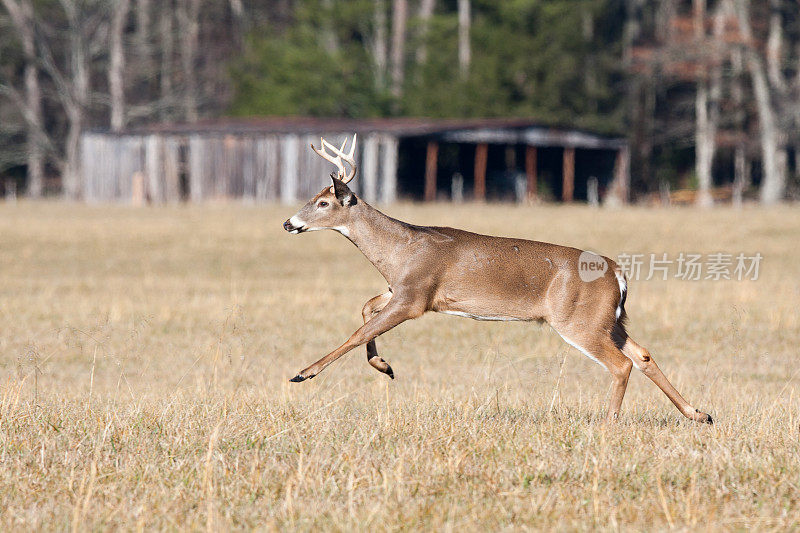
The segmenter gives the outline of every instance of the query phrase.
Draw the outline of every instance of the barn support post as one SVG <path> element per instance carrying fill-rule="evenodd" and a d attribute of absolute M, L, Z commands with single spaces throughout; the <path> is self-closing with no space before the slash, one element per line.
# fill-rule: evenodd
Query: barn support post
<path fill-rule="evenodd" d="M 274 164 L 277 163 L 277 154 L 274 161 L 270 161 L 269 150 L 271 139 L 265 138 L 254 138 L 253 155 L 254 159 L 253 163 L 254 169 L 253 168 L 255 182 L 254 187 L 254 197 L 257 201 L 261 201 L 269 199 L 274 199 L 274 197 L 270 198 L 270 192 L 269 185 L 272 179 L 270 163 Z"/>
<path fill-rule="evenodd" d="M 437 192 L 437 177 L 438 155 L 439 146 L 437 141 L 429 141 L 427 145 L 424 191 L 424 199 L 426 202 L 435 201 Z"/>
<path fill-rule="evenodd" d="M 297 202 L 298 179 L 299 141 L 297 135 L 290 135 L 283 138 L 281 142 L 281 155 L 280 194 L 281 202 L 285 204 L 291 204 Z"/>
<path fill-rule="evenodd" d="M 317 193 L 322 188 L 331 182 L 328 176 L 331 169 L 325 160 L 318 156 L 311 150 L 305 148 L 315 143 L 317 137 L 313 135 L 305 135 L 298 138 L 298 166 L 297 170 L 298 178 L 298 183 L 295 200 L 302 201 Z M 320 135 L 336 146 L 341 146 L 339 137 L 324 132 Z"/>
<path fill-rule="evenodd" d="M 629 148 L 626 144 L 617 151 L 614 170 L 614 178 L 604 199 L 604 203 L 608 206 L 617 206 L 627 203 L 629 199 L 630 173 L 630 153 Z"/>
<path fill-rule="evenodd" d="M 537 161 L 537 157 L 538 155 L 536 146 L 528 145 L 526 146 L 525 163 L 525 169 L 527 181 L 527 199 L 530 203 L 536 201 L 538 197 L 538 184 Z"/>
<path fill-rule="evenodd" d="M 89 203 L 97 201 L 96 193 L 94 165 L 91 164 L 93 159 L 97 159 L 99 154 L 97 149 L 99 144 L 97 135 L 83 134 L 81 141 L 81 165 L 84 174 L 83 187 L 83 198 Z"/>
<path fill-rule="evenodd" d="M 383 140 L 382 159 L 382 182 L 381 201 L 387 204 L 395 201 L 397 194 L 397 175 L 398 153 L 399 142 L 397 138 L 393 136 L 384 136 Z"/>
<path fill-rule="evenodd" d="M 174 137 L 168 137 L 163 140 L 163 151 L 164 201 L 171 203 L 176 203 L 181 200 L 180 181 L 179 173 L 180 159 L 179 153 L 180 149 L 179 141 Z"/>
<path fill-rule="evenodd" d="M 563 154 L 563 167 L 562 174 L 563 178 L 562 193 L 562 201 L 566 203 L 572 202 L 574 197 L 575 158 L 575 147 L 565 147 Z"/>
<path fill-rule="evenodd" d="M 254 202 L 256 198 L 256 163 L 255 140 L 250 137 L 244 137 L 240 139 L 240 155 L 242 178 L 242 183 L 243 189 L 242 196 L 244 200 L 250 203 Z"/>
<path fill-rule="evenodd" d="M 259 168 L 264 168 L 263 181 L 259 181 L 258 195 L 258 199 L 275 201 L 279 198 L 280 168 L 280 143 L 277 136 L 269 136 L 259 141 L 258 145 L 259 159 Z M 260 180 L 262 174 L 258 174 Z"/>
<path fill-rule="evenodd" d="M 484 201 L 486 196 L 486 174 L 488 158 L 488 143 L 481 143 L 476 146 L 475 155 L 474 178 L 474 199 L 477 201 Z"/>
<path fill-rule="evenodd" d="M 127 200 L 130 194 L 130 180 L 126 179 L 121 167 L 120 154 L 119 138 L 112 136 L 103 136 L 100 138 L 101 144 L 100 156 L 90 162 L 94 166 L 95 184 L 99 184 L 105 175 L 108 175 L 111 181 L 109 187 L 113 192 L 115 198 L 123 200 Z"/>
<path fill-rule="evenodd" d="M 228 187 L 228 183 L 231 177 L 229 167 L 227 163 L 227 156 L 228 136 L 224 137 L 217 137 L 211 140 L 212 152 L 213 173 L 207 177 L 210 178 L 209 189 L 213 191 L 212 197 L 216 200 L 227 198 Z"/>
<path fill-rule="evenodd" d="M 193 202 L 199 202 L 203 200 L 205 193 L 203 185 L 204 181 L 204 173 L 203 154 L 205 146 L 205 142 L 202 136 L 198 135 L 193 135 L 189 138 L 188 161 L 188 166 L 190 197 Z"/>
<path fill-rule="evenodd" d="M 144 172 L 136 171 L 131 175 L 131 189 L 130 202 L 133 207 L 140 207 L 146 205 L 145 178 Z"/>
<path fill-rule="evenodd" d="M 121 142 L 120 151 L 120 173 L 121 179 L 129 190 L 133 191 L 133 178 L 136 174 L 140 177 L 142 185 L 142 197 L 144 198 L 146 183 L 145 185 L 146 175 L 146 163 L 144 155 L 146 137 L 137 135 L 119 137 Z"/>
<path fill-rule="evenodd" d="M 162 197 L 161 176 L 161 141 L 158 135 L 147 135 L 145 143 L 145 162 L 146 188 L 147 194 L 151 202 L 156 203 L 161 203 L 163 199 Z"/>
<path fill-rule="evenodd" d="M 138 140 L 141 137 L 131 136 L 116 136 L 108 139 L 108 168 L 107 172 L 115 182 L 113 188 L 115 195 L 127 202 L 131 201 L 133 181 L 132 177 L 135 172 L 140 172 L 142 168 L 142 161 L 141 152 Z M 101 162 L 100 171 L 107 166 Z"/>
<path fill-rule="evenodd" d="M 380 139 L 377 134 L 369 134 L 366 138 L 362 155 L 363 159 L 363 171 L 361 175 L 364 184 L 363 191 L 363 196 L 366 201 L 371 203 L 376 201 L 378 197 L 378 168 L 379 146 Z"/>
<path fill-rule="evenodd" d="M 233 198 L 241 198 L 243 194 L 243 176 L 240 161 L 240 144 L 237 137 L 229 134 L 224 137 L 220 146 L 222 158 L 221 165 L 224 170 L 225 178 L 221 187 L 221 196 L 228 199 Z"/>

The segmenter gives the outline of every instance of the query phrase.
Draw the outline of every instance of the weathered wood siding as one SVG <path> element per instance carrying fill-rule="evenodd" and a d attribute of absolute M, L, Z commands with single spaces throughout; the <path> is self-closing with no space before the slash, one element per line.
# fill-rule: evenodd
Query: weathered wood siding
<path fill-rule="evenodd" d="M 134 202 L 145 200 L 154 203 L 166 203 L 189 199 L 193 201 L 236 199 L 251 201 L 294 203 L 308 199 L 328 184 L 332 165 L 312 152 L 309 145 L 319 146 L 319 135 L 259 135 L 198 133 L 187 135 L 119 135 L 99 133 L 85 133 L 82 138 L 83 198 L 90 202 Z M 360 140 L 357 152 L 360 168 L 359 177 L 351 184 L 357 193 L 365 192 L 367 201 L 395 201 L 398 141 L 394 137 L 370 133 Z M 341 146 L 346 134 L 322 134 L 329 141 Z M 141 179 L 144 198 L 134 198 L 142 192 L 132 185 Z"/>

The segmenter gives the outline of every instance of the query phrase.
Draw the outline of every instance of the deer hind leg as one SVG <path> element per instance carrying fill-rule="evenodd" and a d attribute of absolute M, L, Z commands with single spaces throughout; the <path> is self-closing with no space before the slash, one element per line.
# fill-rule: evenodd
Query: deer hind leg
<path fill-rule="evenodd" d="M 613 421 L 617 419 L 627 387 L 629 378 L 633 365 L 630 359 L 625 356 L 606 333 L 599 333 L 595 335 L 575 335 L 576 340 L 559 332 L 565 341 L 608 370 L 613 378 L 611 396 L 607 413 L 607 421 Z"/>
<path fill-rule="evenodd" d="M 712 424 L 713 422 L 712 417 L 708 414 L 700 411 L 691 406 L 682 396 L 669 381 L 657 365 L 648 351 L 628 336 L 622 346 L 622 352 L 632 361 L 635 366 L 661 389 L 684 416 L 696 422 Z"/>
<path fill-rule="evenodd" d="M 370 365 L 379 371 L 386 374 L 392 379 L 394 379 L 394 374 L 391 367 L 378 353 L 375 339 L 371 339 L 366 346 L 367 360 Z M 388 303 L 392 296 L 392 292 L 388 291 L 371 299 L 365 304 L 362 310 L 362 316 L 365 324 L 376 314 L 382 310 Z"/>
<path fill-rule="evenodd" d="M 604 346 L 602 352 L 607 362 L 607 366 L 614 380 L 607 416 L 608 421 L 615 421 L 618 417 L 621 406 L 627 387 L 629 378 L 632 368 L 632 362 L 628 359 L 615 347 Z"/>

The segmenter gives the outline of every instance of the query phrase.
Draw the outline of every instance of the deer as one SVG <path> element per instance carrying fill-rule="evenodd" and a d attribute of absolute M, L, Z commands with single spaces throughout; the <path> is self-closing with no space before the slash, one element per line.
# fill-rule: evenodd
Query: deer
<path fill-rule="evenodd" d="M 549 324 L 567 343 L 607 370 L 613 376 L 606 420 L 617 421 L 632 369 L 636 367 L 656 385 L 685 417 L 699 423 L 714 423 L 710 415 L 691 406 L 665 376 L 648 350 L 633 340 L 627 333 L 625 304 L 628 293 L 628 282 L 623 270 L 612 259 L 575 248 L 531 240 L 483 235 L 449 227 L 418 226 L 392 218 L 368 204 L 348 187 L 358 170 L 355 155 L 357 137 L 354 133 L 350 149 L 346 151 L 348 137 L 340 148 L 321 137 L 321 148 L 310 147 L 320 156 L 334 165 L 338 171 L 330 174 L 332 185 L 324 188 L 282 225 L 290 235 L 328 229 L 341 233 L 362 252 L 388 283 L 388 290 L 368 300 L 362 308 L 363 324 L 341 345 L 291 378 L 290 382 L 301 382 L 313 378 L 346 353 L 366 343 L 367 363 L 394 380 L 393 368 L 377 353 L 376 338 L 402 323 L 431 312 L 492 321 L 525 321 Z M 596 267 L 583 271 L 588 264 Z"/>

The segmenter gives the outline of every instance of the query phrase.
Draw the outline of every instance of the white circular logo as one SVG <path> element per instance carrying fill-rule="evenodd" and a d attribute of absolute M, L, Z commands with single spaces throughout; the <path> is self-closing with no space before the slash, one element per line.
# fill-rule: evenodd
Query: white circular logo
<path fill-rule="evenodd" d="M 588 283 L 602 277 L 608 268 L 608 263 L 604 258 L 590 251 L 583 251 L 580 255 L 578 261 L 578 270 L 581 280 Z"/>

